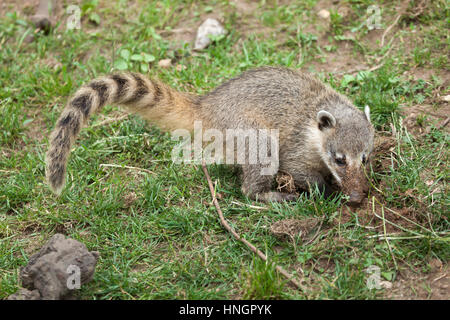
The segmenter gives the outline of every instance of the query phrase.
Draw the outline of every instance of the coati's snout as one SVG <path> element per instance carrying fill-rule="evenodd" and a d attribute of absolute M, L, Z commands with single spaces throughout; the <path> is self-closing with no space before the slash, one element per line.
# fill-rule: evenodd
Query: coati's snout
<path fill-rule="evenodd" d="M 362 163 L 361 165 L 356 164 L 356 165 L 347 169 L 342 179 L 342 190 L 344 194 L 348 195 L 348 205 L 355 206 L 360 204 L 366 196 L 369 188 L 369 184 L 365 172 L 365 167 Z"/>
<path fill-rule="evenodd" d="M 367 172 L 367 168 L 369 161 L 369 157 L 373 147 L 373 141 L 374 131 L 370 121 L 370 109 L 366 106 L 364 113 L 360 112 L 353 114 L 349 120 L 348 115 L 336 114 L 323 110 L 319 111 L 317 115 L 318 126 L 322 136 L 322 158 L 341 191 L 349 197 L 348 204 L 353 205 L 357 205 L 361 203 L 366 196 L 369 188 L 369 184 Z"/>

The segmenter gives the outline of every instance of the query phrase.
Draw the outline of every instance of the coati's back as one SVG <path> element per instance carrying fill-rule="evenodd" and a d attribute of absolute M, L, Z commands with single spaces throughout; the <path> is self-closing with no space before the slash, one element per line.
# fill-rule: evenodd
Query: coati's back
<path fill-rule="evenodd" d="M 292 110 L 288 109 L 290 105 L 298 104 L 300 91 L 298 86 L 301 82 L 297 73 L 287 69 L 266 67 L 246 71 L 246 72 L 222 84 L 210 92 L 199 98 L 202 106 L 202 116 L 209 119 L 218 126 L 237 127 L 240 121 L 263 121 L 265 125 L 273 122 L 276 114 L 283 117 L 287 114 L 292 114 Z M 266 119 L 262 119 L 263 115 Z"/>
<path fill-rule="evenodd" d="M 311 119 L 315 119 L 317 112 L 331 101 L 338 101 L 354 109 L 348 99 L 333 90 L 309 74 L 285 68 L 275 67 L 260 67 L 262 68 L 251 69 L 236 77 L 224 83 L 209 93 L 199 98 L 201 109 L 202 118 L 210 119 L 217 127 L 234 128 L 244 122 L 258 123 L 267 128 L 272 127 L 282 131 L 287 130 L 291 131 L 293 127 Z"/>

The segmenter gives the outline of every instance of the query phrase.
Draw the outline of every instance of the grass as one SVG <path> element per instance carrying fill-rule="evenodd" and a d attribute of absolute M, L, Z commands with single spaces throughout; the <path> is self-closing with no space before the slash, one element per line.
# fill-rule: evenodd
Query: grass
<path fill-rule="evenodd" d="M 449 69 L 448 60 L 443 58 L 448 50 L 448 12 L 438 0 L 416 19 L 403 18 L 388 36 L 384 47 L 367 38 L 374 32 L 360 26 L 364 21 L 368 1 L 341 1 L 348 11 L 345 15 L 333 9 L 329 26 L 316 16 L 316 1 L 288 4 L 263 1 L 246 13 L 229 1 L 164 1 L 155 2 L 135 1 L 78 1 L 83 13 L 81 30 L 65 30 L 66 15 L 61 13 L 56 29 L 46 36 L 37 32 L 34 42 L 26 42 L 27 35 L 34 34 L 21 7 L 10 4 L 0 22 L 0 107 L 2 115 L 0 141 L 0 298 L 5 298 L 19 288 L 18 269 L 54 234 L 59 232 L 85 243 L 88 248 L 101 252 L 93 281 L 81 288 L 79 298 L 87 299 L 369 299 L 385 297 L 387 290 L 370 290 L 367 286 L 367 267 L 374 265 L 380 267 L 382 280 L 395 281 L 404 269 L 427 275 L 430 259 L 449 260 L 448 134 L 430 114 L 421 113 L 414 128 L 423 129 L 421 134 L 410 133 L 400 119 L 413 106 L 426 104 L 431 114 L 443 106 L 436 96 L 448 94 L 448 84 L 443 81 Z M 70 94 L 88 80 L 123 65 L 119 59 L 124 60 L 126 69 L 144 72 L 150 77 L 157 77 L 179 90 L 202 94 L 247 69 L 264 65 L 279 65 L 316 72 L 321 79 L 351 98 L 359 108 L 370 104 L 378 137 L 395 137 L 392 147 L 375 153 L 370 177 L 373 184 L 367 207 L 357 210 L 346 208 L 342 196 L 325 200 L 319 195 L 302 195 L 296 203 L 266 205 L 253 202 L 241 194 L 238 179 L 231 168 L 213 165 L 208 169 L 222 197 L 220 203 L 226 218 L 238 232 L 267 254 L 271 262 L 263 263 L 221 228 L 201 168 L 174 164 L 169 160 L 174 143 L 169 136 L 134 116 L 102 126 L 95 125 L 123 114 L 117 107 L 108 106 L 83 129 L 71 155 L 66 187 L 60 197 L 53 196 L 44 181 L 44 160 L 49 134 Z M 191 44 L 178 43 L 173 29 L 197 27 L 212 8 L 220 14 L 229 33 L 204 51 L 194 54 Z M 278 239 L 269 230 L 274 221 L 290 218 L 301 219 L 312 216 L 324 222 L 314 241 L 305 244 L 299 236 L 294 243 Z M 337 72 L 320 69 L 340 53 L 348 60 L 380 67 L 373 71 L 348 72 L 355 64 Z M 273 263 L 278 263 L 291 272 L 305 277 L 308 292 L 298 292 L 276 273 Z M 383 23 L 386 27 L 395 17 L 396 1 L 383 1 Z M 157 68 L 157 60 L 172 58 L 175 66 L 168 69 Z M 435 74 L 431 79 L 409 76 L 424 68 Z M 407 223 L 388 210 L 406 212 L 415 224 Z M 142 170 L 100 166 L 103 164 L 134 167 Z M 390 221 L 400 225 L 406 230 L 390 229 Z M 383 239 L 383 223 L 387 230 L 389 240 Z M 373 196 L 381 203 L 371 207 Z M 257 28 L 255 33 L 246 32 L 249 27 Z"/>

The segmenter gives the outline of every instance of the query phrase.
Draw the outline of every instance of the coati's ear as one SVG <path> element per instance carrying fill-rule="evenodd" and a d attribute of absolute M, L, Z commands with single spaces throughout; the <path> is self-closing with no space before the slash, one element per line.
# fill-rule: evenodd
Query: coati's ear
<path fill-rule="evenodd" d="M 335 126 L 336 124 L 336 120 L 334 116 L 330 113 L 324 110 L 322 110 L 318 112 L 317 116 L 317 120 L 319 127 L 320 131 L 321 130 L 324 128 L 330 128 Z"/>
<path fill-rule="evenodd" d="M 369 123 L 371 123 L 370 116 L 370 108 L 367 104 L 364 109 L 364 112 Z"/>

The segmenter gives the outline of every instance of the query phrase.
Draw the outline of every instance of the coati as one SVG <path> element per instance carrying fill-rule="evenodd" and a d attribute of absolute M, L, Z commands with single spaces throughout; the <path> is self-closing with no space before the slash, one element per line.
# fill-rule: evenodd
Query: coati
<path fill-rule="evenodd" d="M 279 170 L 290 174 L 299 188 L 309 190 L 316 185 L 328 195 L 333 189 L 330 181 L 348 195 L 350 204 L 360 204 L 368 190 L 368 183 L 365 171 L 373 146 L 374 130 L 370 120 L 370 110 L 367 106 L 363 112 L 356 108 L 348 99 L 314 77 L 296 70 L 278 67 L 263 67 L 250 70 L 224 83 L 205 95 L 200 96 L 176 91 L 158 80 L 150 79 L 138 73 L 120 73 L 108 75 L 94 80 L 80 88 L 70 100 L 60 116 L 50 137 L 50 145 L 46 157 L 46 176 L 52 190 L 59 195 L 64 185 L 67 160 L 74 140 L 91 115 L 107 104 L 120 105 L 150 121 L 164 130 L 169 131 L 182 128 L 192 131 L 195 120 L 201 120 L 204 128 L 216 128 L 220 130 L 244 128 L 274 128 L 279 130 Z M 275 175 L 261 175 L 261 164 L 243 164 L 242 169 L 242 192 L 254 200 L 267 201 L 294 200 L 295 195 L 271 190 Z"/>

